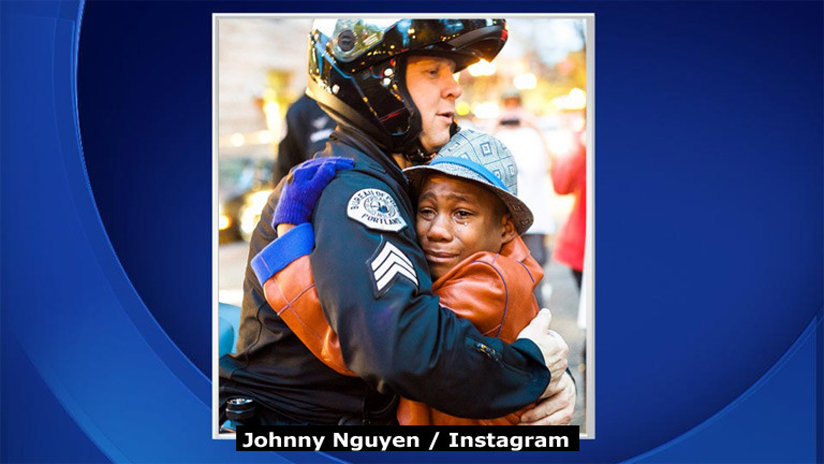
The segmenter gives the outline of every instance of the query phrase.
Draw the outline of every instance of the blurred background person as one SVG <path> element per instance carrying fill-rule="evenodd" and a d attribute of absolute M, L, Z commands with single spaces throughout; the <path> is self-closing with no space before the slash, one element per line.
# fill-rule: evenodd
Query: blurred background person
<path fill-rule="evenodd" d="M 552 155 L 551 175 L 555 192 L 561 195 L 574 195 L 574 201 L 572 209 L 566 221 L 559 231 L 555 241 L 554 259 L 570 268 L 576 281 L 579 291 L 581 288 L 585 247 L 586 225 L 586 171 L 585 118 L 584 111 L 576 111 L 567 114 L 566 121 L 569 127 L 569 133 L 572 143 L 572 149 L 563 156 Z"/>
<path fill-rule="evenodd" d="M 534 259 L 544 268 L 549 260 L 550 251 L 547 245 L 548 236 L 555 231 L 555 224 L 552 218 L 550 201 L 552 194 L 551 180 L 549 174 L 550 158 L 542 135 L 533 121 L 534 117 L 522 106 L 522 97 L 517 89 L 508 89 L 501 93 L 501 114 L 494 134 L 511 151 L 518 169 L 517 179 L 519 187 L 518 197 L 534 212 L 534 222 L 522 237 Z M 534 293 L 540 307 L 546 307 L 552 287 L 546 279 L 541 286 L 536 288 Z"/>
<path fill-rule="evenodd" d="M 311 158 L 317 152 L 323 150 L 325 144 L 336 125 L 334 121 L 322 110 L 314 100 L 304 94 L 288 108 L 285 118 L 286 122 L 286 134 L 279 144 L 273 176 L 273 185 L 277 185 L 282 178 L 286 176 L 291 168 L 304 161 Z"/>

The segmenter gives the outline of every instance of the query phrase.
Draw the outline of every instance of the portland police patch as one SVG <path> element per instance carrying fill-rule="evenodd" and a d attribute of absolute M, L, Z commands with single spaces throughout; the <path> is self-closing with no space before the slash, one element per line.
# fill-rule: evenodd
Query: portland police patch
<path fill-rule="evenodd" d="M 388 193 L 378 189 L 362 189 L 353 194 L 348 203 L 347 210 L 347 216 L 371 229 L 396 232 L 402 229 L 406 226 L 406 222 L 402 217 L 394 200 Z"/>

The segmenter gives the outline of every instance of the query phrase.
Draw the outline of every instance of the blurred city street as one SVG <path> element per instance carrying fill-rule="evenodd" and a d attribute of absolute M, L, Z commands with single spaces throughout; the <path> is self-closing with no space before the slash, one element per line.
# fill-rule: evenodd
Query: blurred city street
<path fill-rule="evenodd" d="M 583 432 L 585 424 L 584 409 L 585 404 L 584 383 L 584 373 L 585 363 L 583 357 L 584 353 L 585 335 L 584 329 L 579 328 L 577 322 L 578 316 L 579 292 L 568 267 L 551 260 L 545 268 L 544 281 L 550 283 L 552 287 L 552 293 L 548 303 L 553 315 L 552 328 L 560 333 L 569 346 L 569 367 L 575 380 L 577 388 L 577 401 L 572 424 L 581 426 Z"/>

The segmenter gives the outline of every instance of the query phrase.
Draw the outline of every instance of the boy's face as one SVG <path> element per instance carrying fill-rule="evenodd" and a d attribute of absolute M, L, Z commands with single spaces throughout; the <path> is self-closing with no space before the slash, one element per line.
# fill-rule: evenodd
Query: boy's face
<path fill-rule="evenodd" d="M 422 131 L 419 137 L 422 146 L 429 152 L 433 152 L 449 141 L 450 135 L 449 131 L 455 112 L 455 101 L 463 92 L 453 76 L 455 68 L 455 62 L 446 58 L 423 56 L 410 56 L 408 60 L 406 74 L 406 85 L 412 99 L 420 114 L 422 125 Z"/>
<path fill-rule="evenodd" d="M 445 175 L 432 174 L 423 182 L 418 202 L 416 220 L 416 230 L 419 241 L 429 264 L 433 280 L 437 280 L 453 267 L 474 253 L 484 251 L 499 253 L 502 246 L 516 236 L 514 224 L 500 199 L 490 191 L 472 182 Z"/>

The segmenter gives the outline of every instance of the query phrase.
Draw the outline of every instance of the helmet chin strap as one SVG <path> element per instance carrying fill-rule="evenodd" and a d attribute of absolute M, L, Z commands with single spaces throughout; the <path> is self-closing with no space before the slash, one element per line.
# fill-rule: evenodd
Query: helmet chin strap
<path fill-rule="evenodd" d="M 436 152 L 427 152 L 422 145 L 419 138 L 414 141 L 411 151 L 402 154 L 405 159 L 413 164 L 424 164 L 429 162 L 434 156 Z M 452 124 L 450 126 L 450 138 L 460 131 L 461 129 L 453 118 Z"/>
<path fill-rule="evenodd" d="M 459 132 L 460 132 L 461 128 L 457 123 L 453 116 L 453 120 L 450 126 L 450 138 Z"/>
<path fill-rule="evenodd" d="M 404 158 L 408 161 L 414 165 L 423 164 L 427 163 L 434 157 L 435 153 L 427 153 L 423 147 L 419 140 L 415 140 L 414 147 L 412 147 L 412 151 L 408 151 L 403 154 Z"/>
<path fill-rule="evenodd" d="M 398 57 L 396 69 L 396 79 L 398 79 L 398 88 L 410 111 L 410 127 L 418 132 L 414 138 L 403 143 L 395 147 L 394 152 L 399 153 L 409 162 L 415 165 L 428 163 L 435 155 L 435 151 L 427 151 L 423 146 L 420 140 L 420 136 L 422 132 L 422 125 L 420 117 L 420 113 L 406 85 L 406 76 L 409 54 L 403 54 Z M 449 130 L 450 138 L 455 134 L 461 130 L 453 116 Z"/>

